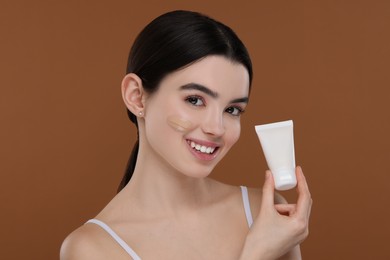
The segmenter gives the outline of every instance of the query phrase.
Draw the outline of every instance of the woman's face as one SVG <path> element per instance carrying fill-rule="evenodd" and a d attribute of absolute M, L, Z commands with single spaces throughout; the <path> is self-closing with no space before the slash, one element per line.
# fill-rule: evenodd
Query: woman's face
<path fill-rule="evenodd" d="M 249 84 L 249 76 L 245 67 L 239 63 L 235 63 L 221 56 L 209 56 L 185 68 L 170 74 L 161 81 L 159 88 L 156 92 L 147 98 L 145 108 L 145 147 L 148 160 L 154 158 L 164 165 L 185 175 L 198 178 L 207 176 L 238 139 L 240 134 L 240 115 L 245 109 L 248 100 Z"/>

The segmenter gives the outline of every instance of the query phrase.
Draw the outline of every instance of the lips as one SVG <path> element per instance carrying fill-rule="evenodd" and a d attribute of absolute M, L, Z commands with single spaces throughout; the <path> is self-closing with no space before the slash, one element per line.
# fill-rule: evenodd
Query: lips
<path fill-rule="evenodd" d="M 203 145 L 198 144 L 192 141 L 190 141 L 190 144 L 191 148 L 192 148 L 202 153 L 212 154 L 214 151 L 216 147 L 205 146 Z"/>
<path fill-rule="evenodd" d="M 204 160 L 212 160 L 216 155 L 216 151 L 218 150 L 219 146 L 216 144 L 208 142 L 192 140 L 191 140 L 186 139 L 188 140 L 186 140 L 193 154 L 198 158 Z"/>

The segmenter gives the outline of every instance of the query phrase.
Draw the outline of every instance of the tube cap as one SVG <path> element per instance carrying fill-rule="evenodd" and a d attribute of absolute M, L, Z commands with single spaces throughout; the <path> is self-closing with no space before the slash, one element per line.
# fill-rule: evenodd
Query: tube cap
<path fill-rule="evenodd" d="M 295 172 L 295 169 L 291 168 L 293 169 L 281 169 L 271 170 L 274 178 L 275 185 L 275 189 L 283 191 L 283 190 L 287 190 L 291 189 L 295 187 L 297 183 Z"/>

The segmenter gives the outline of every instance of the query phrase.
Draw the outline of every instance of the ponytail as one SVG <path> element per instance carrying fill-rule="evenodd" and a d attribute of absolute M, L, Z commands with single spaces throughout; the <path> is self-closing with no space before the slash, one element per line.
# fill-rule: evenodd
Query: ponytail
<path fill-rule="evenodd" d="M 138 157 L 139 145 L 138 125 L 136 116 L 129 111 L 131 110 L 127 110 L 127 113 L 129 118 L 135 125 L 137 129 L 137 139 L 135 143 L 128 161 L 124 175 L 118 187 L 117 192 L 119 193 L 127 184 L 130 180 L 132 176 L 135 169 L 137 158 Z"/>
<path fill-rule="evenodd" d="M 127 164 L 125 173 L 121 181 L 117 190 L 118 193 L 125 187 L 130 180 L 133 174 L 136 164 L 138 154 L 139 146 L 139 140 L 137 139 L 136 143 L 135 143 L 129 159 Z"/>

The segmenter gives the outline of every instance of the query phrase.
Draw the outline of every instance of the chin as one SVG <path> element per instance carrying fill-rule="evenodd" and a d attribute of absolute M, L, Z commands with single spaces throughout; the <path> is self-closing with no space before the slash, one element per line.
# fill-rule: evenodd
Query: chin
<path fill-rule="evenodd" d="M 211 173 L 214 168 L 213 166 L 210 170 L 209 166 L 208 169 L 201 169 L 188 171 L 188 169 L 183 171 L 179 171 L 182 172 L 180 173 L 186 176 L 191 178 L 200 179 L 208 177 Z"/>

